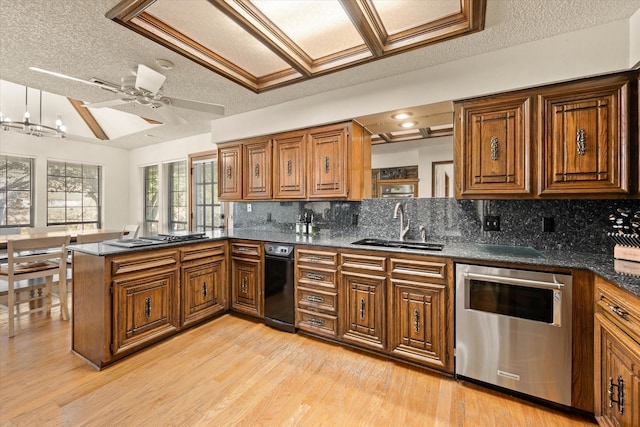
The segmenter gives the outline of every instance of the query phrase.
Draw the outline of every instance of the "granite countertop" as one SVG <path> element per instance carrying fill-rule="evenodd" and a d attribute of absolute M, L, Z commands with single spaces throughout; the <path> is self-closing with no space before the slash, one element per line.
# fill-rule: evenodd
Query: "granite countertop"
<path fill-rule="evenodd" d="M 233 238 L 268 242 L 323 246 L 341 248 L 375 250 L 452 258 L 455 261 L 466 261 L 503 262 L 540 266 L 581 269 L 589 270 L 640 298 L 640 276 L 619 273 L 614 270 L 613 255 L 584 252 L 574 252 L 541 250 L 525 251 L 510 250 L 508 246 L 479 245 L 472 243 L 445 243 L 442 251 L 420 250 L 354 245 L 353 242 L 370 236 L 335 234 L 311 236 L 301 236 L 289 233 L 269 232 L 243 229 L 235 230 L 207 232 L 205 238 L 191 241 L 169 242 L 133 248 L 128 248 L 113 246 L 106 243 L 95 243 L 69 246 L 73 250 L 99 256 L 113 255 L 192 244 L 200 242 Z"/>

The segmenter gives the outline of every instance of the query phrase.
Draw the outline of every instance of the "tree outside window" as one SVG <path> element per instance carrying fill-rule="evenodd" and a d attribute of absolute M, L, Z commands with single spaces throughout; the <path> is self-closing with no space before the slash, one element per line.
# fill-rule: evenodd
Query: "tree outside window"
<path fill-rule="evenodd" d="M 47 165 L 47 226 L 65 225 L 69 230 L 96 229 L 101 227 L 101 166 L 54 161 L 49 161 Z"/>
<path fill-rule="evenodd" d="M 186 161 L 169 163 L 168 168 L 168 184 L 169 192 L 168 196 L 169 200 L 168 225 L 169 232 L 183 231 L 188 229 L 188 215 L 187 192 L 187 175 L 186 173 L 187 165 Z"/>
<path fill-rule="evenodd" d="M 144 235 L 154 235 L 158 233 L 159 196 L 158 166 L 156 165 L 144 167 L 144 192 L 145 196 L 144 215 Z"/>
<path fill-rule="evenodd" d="M 0 155 L 0 228 L 19 227 L 29 227 L 33 226 L 33 180 L 34 161 L 30 158 Z"/>

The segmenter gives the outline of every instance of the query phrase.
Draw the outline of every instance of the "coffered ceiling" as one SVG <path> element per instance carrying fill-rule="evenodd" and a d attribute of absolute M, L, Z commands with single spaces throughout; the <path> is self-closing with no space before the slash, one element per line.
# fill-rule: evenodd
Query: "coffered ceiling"
<path fill-rule="evenodd" d="M 465 58 L 627 18 L 640 8 L 640 0 L 486 0 L 484 29 L 454 38 L 444 33 L 451 16 L 469 20 L 462 27 L 481 29 L 480 13 L 464 0 L 344 0 L 340 1 L 252 0 L 127 0 L 124 13 L 121 0 L 40 0 L 18 1 L 0 0 L 0 79 L 31 88 L 55 95 L 88 103 L 112 101 L 115 93 L 77 81 L 63 79 L 34 71 L 30 67 L 45 69 L 83 80 L 97 80 L 115 83 L 132 76 L 139 63 L 167 76 L 161 90 L 166 97 L 224 105 L 227 116 L 260 109 L 319 94 L 337 93 L 344 89 Z M 175 113 L 186 119 L 186 123 L 166 124 L 158 111 L 135 103 L 128 103 L 108 109 L 143 117 L 144 121 L 114 119 L 111 126 L 102 123 L 104 109 L 93 109 L 109 140 L 87 137 L 86 141 L 129 149 L 209 132 L 219 116 L 172 106 Z M 182 52 L 174 45 L 124 26 L 142 23 L 146 15 L 164 23 L 153 31 L 173 31 L 189 38 L 202 48 L 202 52 Z M 444 27 L 441 35 L 427 11 Z M 164 69 L 158 60 L 168 60 L 175 66 Z M 17 90 L 20 106 L 24 105 L 24 91 Z M 318 39 L 302 37 L 306 32 L 320 35 Z M 6 94 L 0 92 L 0 99 L 4 105 Z M 118 127 L 118 132 L 108 132 L 111 127 Z M 341 17 L 324 20 L 336 13 Z"/>

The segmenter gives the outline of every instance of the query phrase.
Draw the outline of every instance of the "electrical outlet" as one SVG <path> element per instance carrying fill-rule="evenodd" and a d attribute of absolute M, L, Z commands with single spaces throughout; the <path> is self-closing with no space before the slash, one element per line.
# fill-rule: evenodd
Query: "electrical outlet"
<path fill-rule="evenodd" d="M 267 213 L 267 222 L 271 222 L 272 220 L 272 215 L 271 213 Z"/>
<path fill-rule="evenodd" d="M 543 217 L 543 232 L 554 232 L 555 230 L 555 224 L 554 217 Z"/>
<path fill-rule="evenodd" d="M 486 231 L 500 231 L 500 216 L 495 216 L 487 215 L 483 217 L 483 230 Z"/>
<path fill-rule="evenodd" d="M 249 203 L 247 205 L 247 212 L 252 212 L 252 205 L 253 204 Z"/>
<path fill-rule="evenodd" d="M 358 225 L 358 214 L 352 214 L 351 223 L 351 225 Z"/>

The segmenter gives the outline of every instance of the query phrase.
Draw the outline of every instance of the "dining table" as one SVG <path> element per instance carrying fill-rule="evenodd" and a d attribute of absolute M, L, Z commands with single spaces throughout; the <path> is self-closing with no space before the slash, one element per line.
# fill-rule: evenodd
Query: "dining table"
<path fill-rule="evenodd" d="M 78 235 L 87 235 L 94 234 L 111 233 L 119 230 L 107 229 L 90 229 L 88 230 L 73 230 L 59 231 L 41 232 L 27 233 L 3 235 L 0 236 L 0 252 L 4 252 L 7 247 L 7 242 L 10 240 L 17 240 L 46 237 L 52 237 L 69 235 L 71 238 L 71 242 L 75 242 Z"/>

